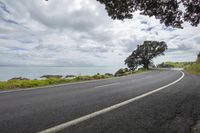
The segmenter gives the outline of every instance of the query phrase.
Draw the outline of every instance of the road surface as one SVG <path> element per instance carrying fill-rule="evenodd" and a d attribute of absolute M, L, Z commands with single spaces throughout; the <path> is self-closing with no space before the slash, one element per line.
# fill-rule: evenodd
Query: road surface
<path fill-rule="evenodd" d="M 200 76 L 173 70 L 168 70 L 160 71 L 156 70 L 140 74 L 131 75 L 114 79 L 110 79 L 81 83 L 57 86 L 22 91 L 4 92 L 0 92 L 0 133 L 33 133 L 42 131 L 43 132 L 53 128 L 62 133 L 200 133 Z M 63 124 L 76 121 L 77 119 L 79 120 L 70 126 L 67 126 L 60 130 Z M 83 116 L 90 116 L 99 111 L 100 113 L 91 117 L 85 117 Z M 81 122 L 78 118 L 84 118 Z M 109 108 L 113 109 L 102 112 Z M 119 103 L 128 102 L 129 103 L 123 104 Z M 121 106 L 114 108 L 119 104 Z"/>

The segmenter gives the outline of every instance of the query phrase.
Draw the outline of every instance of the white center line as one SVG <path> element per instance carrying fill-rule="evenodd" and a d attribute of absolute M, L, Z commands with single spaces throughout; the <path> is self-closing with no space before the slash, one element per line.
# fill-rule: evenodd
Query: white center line
<path fill-rule="evenodd" d="M 117 85 L 121 83 L 119 82 L 115 82 L 117 83 L 113 83 L 104 85 L 93 87 L 96 88 L 107 87 L 108 86 Z"/>
<path fill-rule="evenodd" d="M 70 121 L 56 126 L 39 132 L 37 133 L 54 133 L 64 129 L 68 127 L 72 126 L 89 119 L 93 118 L 97 116 L 113 110 L 128 104 L 132 102 L 140 99 L 157 92 L 166 88 L 178 82 L 184 77 L 184 74 L 181 70 L 182 76 L 178 79 L 166 85 L 161 87 L 154 90 L 141 95 L 130 99 L 125 101 L 111 106 L 95 112 L 81 117 Z"/>

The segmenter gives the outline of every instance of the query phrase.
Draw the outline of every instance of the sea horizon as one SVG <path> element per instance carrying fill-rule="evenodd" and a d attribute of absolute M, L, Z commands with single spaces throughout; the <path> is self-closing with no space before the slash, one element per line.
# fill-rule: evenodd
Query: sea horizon
<path fill-rule="evenodd" d="M 60 75 L 64 76 L 69 75 L 76 75 L 74 76 L 83 75 L 93 75 L 99 73 L 101 74 L 110 73 L 114 74 L 117 70 L 121 68 L 122 67 L 105 66 L 101 66 L 81 67 L 75 67 L 57 66 L 0 66 L 0 81 L 6 81 L 12 78 L 17 77 L 21 77 L 31 79 L 40 79 L 41 76 L 46 75 Z"/>

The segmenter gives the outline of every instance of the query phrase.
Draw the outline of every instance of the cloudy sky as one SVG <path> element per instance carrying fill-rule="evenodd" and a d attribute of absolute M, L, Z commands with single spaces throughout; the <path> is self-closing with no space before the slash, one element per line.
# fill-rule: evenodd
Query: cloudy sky
<path fill-rule="evenodd" d="M 135 48 L 138 44 L 142 44 L 144 40 L 150 40 L 165 41 L 168 45 L 169 49 L 164 57 L 159 57 L 154 60 L 155 63 L 159 63 L 165 61 L 191 61 L 195 60 L 197 54 L 200 49 L 200 27 L 193 27 L 188 24 L 184 24 L 185 29 L 179 29 L 167 28 L 159 23 L 159 21 L 145 16 L 142 16 L 137 13 L 134 14 L 134 19 L 122 21 L 115 20 L 115 21 L 108 17 L 103 5 L 102 5 L 95 0 L 49 0 L 48 2 L 44 0 L 0 0 L 0 65 L 38 66 L 118 66 L 124 66 L 124 60 Z"/>

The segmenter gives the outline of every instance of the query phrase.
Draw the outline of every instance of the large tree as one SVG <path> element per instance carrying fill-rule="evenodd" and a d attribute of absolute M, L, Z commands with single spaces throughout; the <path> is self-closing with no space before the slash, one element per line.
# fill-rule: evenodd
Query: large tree
<path fill-rule="evenodd" d="M 98 1 L 103 4 L 104 4 L 109 16 L 110 16 L 114 19 L 117 19 L 122 20 L 127 18 L 130 19 L 133 17 L 133 13 L 136 11 L 140 11 L 141 14 L 149 16 L 155 16 L 155 18 L 160 20 L 160 22 L 165 24 L 166 26 L 170 26 L 178 28 L 182 28 L 182 25 L 184 21 L 188 22 L 193 26 L 197 26 L 200 22 L 200 0 L 96 0 Z"/>
<path fill-rule="evenodd" d="M 152 59 L 160 55 L 164 55 L 165 50 L 167 50 L 167 45 L 166 43 L 162 41 L 163 42 L 151 41 L 144 41 L 143 45 L 138 45 L 136 50 L 134 50 L 130 56 L 129 55 L 125 61 L 125 65 L 126 63 L 127 65 L 131 70 L 135 70 L 139 65 L 143 65 L 144 69 L 149 69 L 149 65 L 152 61 Z"/>

